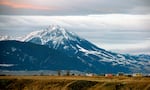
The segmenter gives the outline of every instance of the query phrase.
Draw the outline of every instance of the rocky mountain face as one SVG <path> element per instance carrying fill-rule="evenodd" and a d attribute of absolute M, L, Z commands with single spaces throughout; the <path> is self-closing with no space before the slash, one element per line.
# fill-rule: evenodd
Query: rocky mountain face
<path fill-rule="evenodd" d="M 0 44 L 1 48 L 0 46 L 0 69 L 3 70 L 62 70 L 77 70 L 82 71 L 87 70 L 91 70 L 91 69 L 88 65 L 83 63 L 78 59 L 75 57 L 68 56 L 63 53 L 62 53 L 58 51 L 47 47 L 42 45 L 39 45 L 27 42 L 13 41 L 1 41 Z"/>

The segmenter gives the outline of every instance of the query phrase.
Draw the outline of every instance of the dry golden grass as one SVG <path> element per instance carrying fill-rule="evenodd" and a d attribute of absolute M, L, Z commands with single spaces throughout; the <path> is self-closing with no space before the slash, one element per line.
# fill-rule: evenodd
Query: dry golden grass
<path fill-rule="evenodd" d="M 78 76 L 0 76 L 0 90 L 150 90 L 150 78 L 140 77 L 114 77 L 110 78 L 101 76 L 94 77 Z"/>

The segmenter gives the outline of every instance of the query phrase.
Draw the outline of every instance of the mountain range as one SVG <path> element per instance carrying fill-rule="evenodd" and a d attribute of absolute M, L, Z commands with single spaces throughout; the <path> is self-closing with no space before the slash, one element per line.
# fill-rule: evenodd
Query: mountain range
<path fill-rule="evenodd" d="M 83 38 L 82 38 L 76 34 L 65 29 L 57 25 L 52 25 L 47 28 L 39 31 L 32 32 L 29 34 L 25 36 L 20 40 L 19 41 L 13 40 L 6 40 L 0 41 L 0 69 L 3 70 L 75 70 L 84 72 L 101 73 L 114 73 L 121 72 L 130 73 L 139 72 L 146 73 L 150 73 L 150 55 L 137 55 L 121 54 L 112 52 L 98 47 L 87 40 Z"/>

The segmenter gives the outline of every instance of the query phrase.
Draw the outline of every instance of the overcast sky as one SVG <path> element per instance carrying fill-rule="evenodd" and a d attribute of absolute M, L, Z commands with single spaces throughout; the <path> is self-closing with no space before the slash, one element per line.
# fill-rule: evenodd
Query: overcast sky
<path fill-rule="evenodd" d="M 0 0 L 0 35 L 7 35 L 15 37 L 22 36 L 27 34 L 32 31 L 39 30 L 47 27 L 51 24 L 57 24 L 64 27 L 69 31 L 75 32 L 80 36 L 92 42 L 98 46 L 102 48 L 116 52 L 122 53 L 139 54 L 143 53 L 150 54 L 150 0 Z"/>
<path fill-rule="evenodd" d="M 5 14 L 10 15 L 14 14 L 25 15 L 79 15 L 96 14 L 101 14 L 108 13 L 106 14 L 113 13 L 122 13 L 127 14 L 125 13 L 136 14 L 149 14 L 150 10 L 150 0 L 0 0 L 0 6 L 1 14 Z"/>

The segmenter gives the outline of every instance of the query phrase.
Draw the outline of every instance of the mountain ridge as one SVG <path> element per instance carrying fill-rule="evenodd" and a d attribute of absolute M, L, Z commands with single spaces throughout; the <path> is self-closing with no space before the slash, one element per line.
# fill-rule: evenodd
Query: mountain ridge
<path fill-rule="evenodd" d="M 24 43 L 28 43 L 28 42 L 36 44 L 45 46 L 61 52 L 68 56 L 77 58 L 75 59 L 79 61 L 81 61 L 80 62 L 79 66 L 81 63 L 87 65 L 86 67 L 90 69 L 91 72 L 90 66 L 91 68 L 92 66 L 92 70 L 97 73 L 104 72 L 116 72 L 120 71 L 135 72 L 150 72 L 149 67 L 150 69 L 150 57 L 142 55 L 138 57 L 139 56 L 135 56 L 122 54 L 111 52 L 104 49 L 100 48 L 88 41 L 83 38 L 79 37 L 77 34 L 70 32 L 59 26 L 57 26 L 53 25 L 55 26 L 50 26 L 44 30 L 33 32 L 28 35 L 22 40 Z"/>

